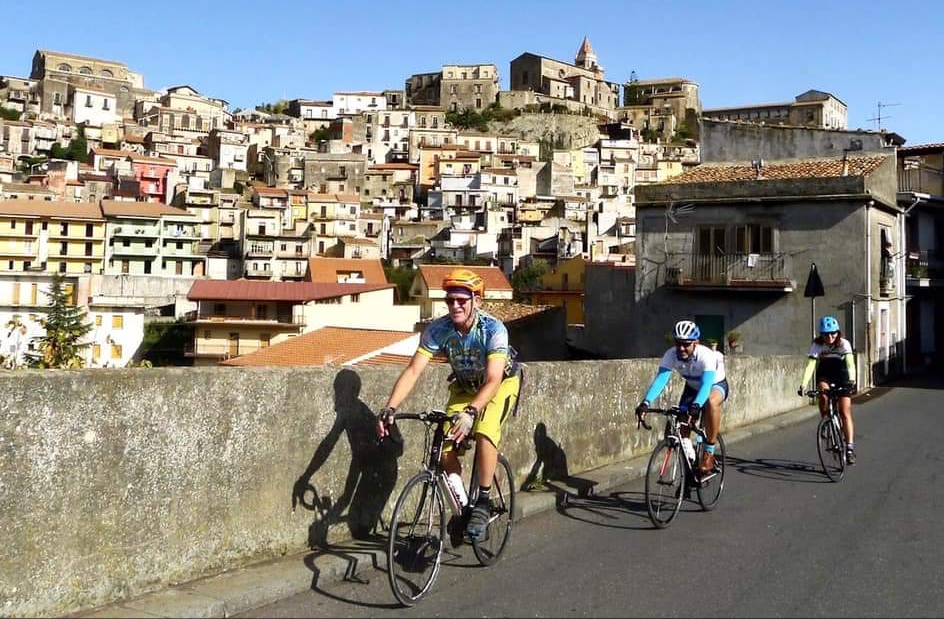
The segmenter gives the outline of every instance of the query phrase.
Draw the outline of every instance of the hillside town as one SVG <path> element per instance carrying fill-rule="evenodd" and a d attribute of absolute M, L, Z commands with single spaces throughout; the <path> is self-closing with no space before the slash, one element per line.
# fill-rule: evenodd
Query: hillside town
<path fill-rule="evenodd" d="M 486 309 L 507 323 L 512 342 L 523 360 L 647 357 L 662 354 L 670 325 L 683 315 L 699 320 L 705 340 L 726 354 L 797 354 L 810 335 L 810 303 L 841 316 L 854 346 L 869 360 L 859 384 L 873 384 L 931 362 L 944 347 L 938 286 L 940 207 L 944 202 L 944 143 L 913 145 L 893 131 L 848 128 L 848 108 L 838 95 L 818 89 L 784 94 L 784 102 L 702 109 L 697 81 L 679 76 L 610 81 L 586 36 L 570 60 L 525 51 L 507 64 L 509 89 L 504 91 L 498 63 L 442 65 L 434 71 L 404 75 L 403 88 L 302 95 L 242 110 L 190 84 L 150 91 L 143 76 L 120 61 L 35 49 L 27 77 L 0 75 L 0 352 L 5 369 L 29 366 L 54 285 L 62 285 L 69 304 L 86 312 L 81 367 L 108 368 L 146 365 L 363 365 L 408 362 L 425 324 L 447 312 L 440 283 L 450 265 L 465 264 L 486 280 Z M 825 290 L 810 294 L 813 275 Z"/>

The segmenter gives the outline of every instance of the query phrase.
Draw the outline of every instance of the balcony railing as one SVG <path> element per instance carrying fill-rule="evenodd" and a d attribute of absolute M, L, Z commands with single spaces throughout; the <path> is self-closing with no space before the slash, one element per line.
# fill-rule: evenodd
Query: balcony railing
<path fill-rule="evenodd" d="M 926 167 L 919 168 L 899 170 L 898 184 L 900 192 L 920 192 L 938 196 L 944 195 L 944 172 Z"/>
<path fill-rule="evenodd" d="M 937 250 L 926 250 L 922 251 L 912 251 L 908 253 L 906 264 L 906 277 L 910 279 L 935 279 L 944 280 L 944 252 Z"/>
<path fill-rule="evenodd" d="M 717 286 L 735 288 L 793 289 L 795 284 L 788 275 L 792 272 L 790 256 L 782 253 L 735 253 L 721 255 L 669 254 L 666 265 L 665 284 L 671 286 Z"/>

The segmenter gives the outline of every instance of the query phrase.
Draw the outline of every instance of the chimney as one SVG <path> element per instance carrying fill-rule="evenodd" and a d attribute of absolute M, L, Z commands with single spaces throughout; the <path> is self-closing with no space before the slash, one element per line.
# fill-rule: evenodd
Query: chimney
<path fill-rule="evenodd" d="M 841 176 L 843 177 L 848 176 L 849 172 L 848 152 L 844 151 L 842 163 Z"/>

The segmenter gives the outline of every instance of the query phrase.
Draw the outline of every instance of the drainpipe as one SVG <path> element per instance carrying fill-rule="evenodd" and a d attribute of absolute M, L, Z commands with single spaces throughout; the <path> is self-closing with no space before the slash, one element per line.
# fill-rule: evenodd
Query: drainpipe
<path fill-rule="evenodd" d="M 866 301 L 866 317 L 865 340 L 867 368 L 866 369 L 866 386 L 871 387 L 873 382 L 872 365 L 872 316 L 873 310 L 871 300 L 872 281 L 871 274 L 871 268 L 872 264 L 871 255 L 871 209 L 874 204 L 874 200 L 870 200 L 865 203 L 866 216 L 865 221 L 865 232 L 866 244 L 865 253 L 866 293 L 864 297 Z"/>
<path fill-rule="evenodd" d="M 906 284 L 907 248 L 905 243 L 906 231 L 906 220 L 913 208 L 923 201 L 930 200 L 930 195 L 926 193 L 912 192 L 913 202 L 899 214 L 900 225 L 899 230 L 899 267 L 898 271 L 899 299 L 900 306 L 898 315 L 899 323 L 899 336 L 902 343 L 901 350 L 901 365 L 903 374 L 907 372 L 907 331 L 906 308 L 908 300 L 906 296 Z"/>

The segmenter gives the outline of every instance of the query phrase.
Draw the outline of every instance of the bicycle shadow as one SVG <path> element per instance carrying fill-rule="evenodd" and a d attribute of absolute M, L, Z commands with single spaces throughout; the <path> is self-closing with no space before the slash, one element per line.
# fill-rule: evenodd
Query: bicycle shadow
<path fill-rule="evenodd" d="M 622 492 L 612 492 L 606 495 L 578 496 L 570 496 L 557 506 L 557 512 L 566 517 L 585 523 L 603 527 L 626 530 L 646 529 L 652 528 L 646 510 L 644 491 L 624 491 Z M 645 521 L 642 523 L 636 522 L 640 520 Z"/>
<path fill-rule="evenodd" d="M 333 600 L 366 608 L 387 609 L 402 608 L 399 603 L 374 603 L 343 596 L 336 592 L 332 592 L 320 587 L 319 583 L 322 571 L 318 564 L 320 559 L 328 555 L 341 558 L 347 562 L 344 575 L 340 580 L 343 582 L 369 586 L 372 580 L 361 575 L 367 570 L 376 573 L 378 578 L 386 578 L 386 537 L 372 536 L 373 540 L 352 540 L 346 544 L 336 544 L 324 549 L 310 553 L 304 557 L 303 562 L 313 574 L 310 590 Z"/>
<path fill-rule="evenodd" d="M 807 483 L 831 483 L 829 479 L 825 477 L 822 468 L 818 462 L 811 463 L 803 461 L 767 458 L 745 459 L 727 455 L 725 459 L 726 467 L 732 468 L 741 473 L 774 480 Z"/>
<path fill-rule="evenodd" d="M 362 583 L 357 576 L 358 568 L 364 556 L 369 556 L 372 566 L 378 565 L 377 552 L 384 554 L 386 537 L 378 535 L 378 529 L 383 529 L 382 512 L 396 484 L 398 473 L 397 460 L 403 453 L 402 441 L 392 440 L 378 441 L 375 432 L 375 415 L 359 397 L 361 382 L 360 376 L 348 367 L 339 371 L 334 381 L 336 419 L 331 429 L 315 450 L 309 464 L 293 485 L 291 496 L 293 512 L 299 504 L 314 514 L 308 528 L 308 545 L 314 552 L 306 557 L 305 563 L 313 572 L 311 590 L 318 590 L 319 569 L 316 562 L 319 557 L 329 555 L 340 557 L 348 563 L 343 580 Z M 342 491 L 335 500 L 328 494 L 320 494 L 312 481 L 313 476 L 320 470 L 336 447 L 342 435 L 346 436 L 350 449 L 351 461 Z M 339 524 L 347 524 L 347 536 L 334 530 Z M 337 544 L 329 543 L 329 537 L 345 540 Z"/>
<path fill-rule="evenodd" d="M 533 432 L 536 460 L 519 489 L 524 492 L 547 490 L 555 492 L 558 507 L 572 497 L 578 497 L 583 498 L 593 496 L 595 486 L 597 482 L 573 476 L 569 473 L 566 453 L 560 445 L 547 435 L 546 425 L 542 422 L 538 422 Z"/>

